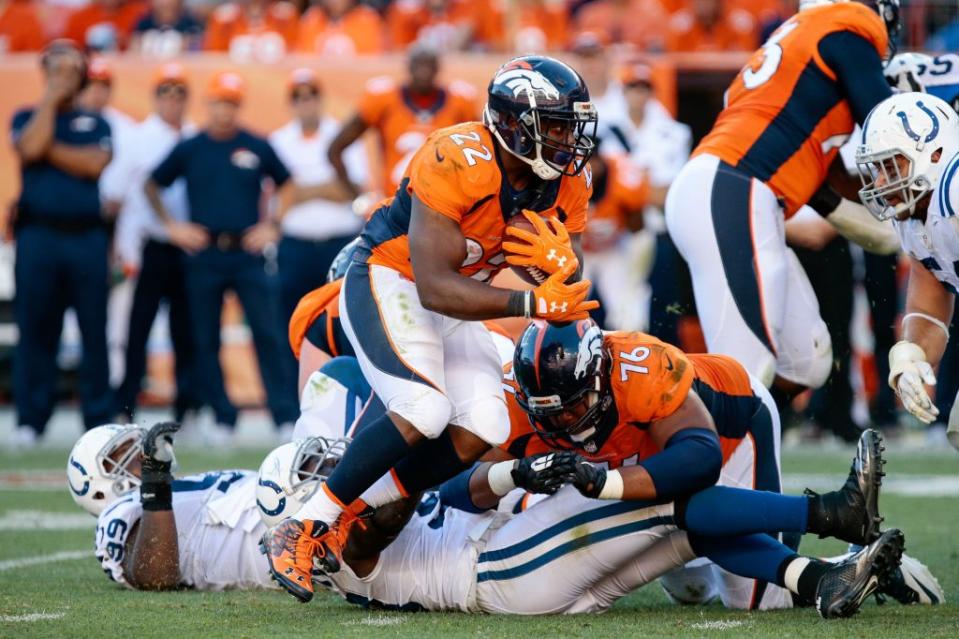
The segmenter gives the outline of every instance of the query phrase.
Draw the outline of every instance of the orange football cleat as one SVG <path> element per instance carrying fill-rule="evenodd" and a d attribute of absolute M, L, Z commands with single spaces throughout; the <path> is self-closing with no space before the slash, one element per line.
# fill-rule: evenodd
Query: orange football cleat
<path fill-rule="evenodd" d="M 299 521 L 291 518 L 283 521 L 265 533 L 260 544 L 260 548 L 267 558 L 273 578 L 284 589 L 303 603 L 309 602 L 313 597 L 312 572 L 316 558 L 327 572 L 334 573 L 338 571 L 340 566 L 338 557 L 332 553 L 325 539 L 331 537 L 330 529 L 324 522 L 317 520 Z"/>

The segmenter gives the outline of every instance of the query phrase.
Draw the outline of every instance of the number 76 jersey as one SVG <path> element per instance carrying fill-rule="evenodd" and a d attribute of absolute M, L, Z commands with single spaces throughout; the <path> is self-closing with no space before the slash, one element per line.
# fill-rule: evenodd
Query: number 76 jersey
<path fill-rule="evenodd" d="M 751 430 L 753 420 L 762 409 L 762 399 L 754 393 L 752 380 L 742 365 L 729 356 L 717 354 L 689 354 L 650 335 L 638 332 L 606 332 L 602 343 L 610 357 L 610 384 L 614 404 L 603 419 L 613 420 L 613 428 L 602 429 L 606 434 L 587 443 L 581 453 L 591 461 L 607 464 L 613 468 L 641 461 L 660 451 L 649 435 L 648 428 L 652 422 L 666 418 L 678 410 L 692 390 L 704 404 L 712 418 L 719 437 L 725 463 Z M 504 378 L 504 393 L 509 411 L 511 432 L 507 441 L 499 447 L 515 458 L 548 451 L 552 448 L 535 434 L 526 415 L 516 400 L 518 388 L 511 373 L 511 364 L 506 364 Z"/>
<path fill-rule="evenodd" d="M 872 43 L 881 59 L 886 53 L 888 38 L 883 20 L 871 9 L 854 1 L 804 9 L 782 24 L 750 59 L 728 89 L 726 107 L 720 114 L 712 130 L 692 154 L 709 153 L 768 185 L 784 203 L 787 218 L 805 204 L 821 184 L 833 159 L 854 128 L 854 119 L 843 88 L 820 54 L 820 45 L 827 36 L 847 31 Z"/>
<path fill-rule="evenodd" d="M 431 209 L 457 223 L 465 240 L 466 254 L 459 270 L 463 275 L 487 282 L 506 265 L 501 246 L 507 221 L 523 209 L 554 215 L 563 221 L 570 235 L 581 233 L 585 228 L 588 203 L 592 191 L 590 174 L 587 169 L 577 176 L 566 176 L 550 181 L 534 181 L 527 190 L 517 192 L 512 189 L 497 159 L 494 140 L 485 125 L 479 122 L 469 122 L 434 131 L 413 158 L 394 197 L 380 203 L 365 226 L 361 236 L 369 264 L 386 266 L 413 280 L 408 237 L 413 194 Z"/>

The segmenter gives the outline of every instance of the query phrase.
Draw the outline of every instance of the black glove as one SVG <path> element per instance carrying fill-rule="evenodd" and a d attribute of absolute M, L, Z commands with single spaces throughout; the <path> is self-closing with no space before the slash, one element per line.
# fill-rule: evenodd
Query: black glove
<path fill-rule="evenodd" d="M 570 482 L 576 469 L 576 462 L 580 457 L 574 453 L 564 452 L 533 455 L 519 460 L 516 466 L 510 473 L 516 486 L 533 493 L 553 494 L 565 483 Z"/>
<path fill-rule="evenodd" d="M 143 459 L 141 469 L 141 502 L 145 510 L 159 511 L 172 509 L 172 466 L 174 461 L 173 444 L 173 435 L 180 430 L 181 425 L 171 422 L 161 422 L 153 426 L 143 437 Z"/>
<path fill-rule="evenodd" d="M 577 455 L 578 461 L 572 474 L 570 481 L 582 495 L 592 498 L 598 498 L 606 482 L 607 472 L 604 468 L 595 465 L 589 462 Z"/>

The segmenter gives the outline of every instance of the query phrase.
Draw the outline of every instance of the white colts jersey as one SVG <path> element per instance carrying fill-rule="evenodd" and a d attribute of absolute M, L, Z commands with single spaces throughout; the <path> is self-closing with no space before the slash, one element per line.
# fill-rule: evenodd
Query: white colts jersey
<path fill-rule="evenodd" d="M 922 263 L 942 284 L 949 292 L 956 294 L 959 288 L 959 205 L 959 153 L 949 161 L 943 171 L 939 184 L 932 194 L 925 222 L 914 218 L 894 222 L 904 251 L 911 257 Z"/>
<path fill-rule="evenodd" d="M 484 536 L 498 516 L 495 511 L 474 514 L 441 505 L 435 492 L 425 495 L 416 512 L 395 541 L 382 552 L 376 566 L 369 575 L 359 578 L 346 563 L 338 573 L 321 578 L 320 583 L 336 591 L 351 603 L 378 608 L 412 610 L 478 612 L 473 603 L 477 564 Z"/>
<path fill-rule="evenodd" d="M 177 526 L 180 578 L 184 585 L 200 590 L 218 590 L 274 587 L 269 577 L 266 559 L 259 551 L 258 542 L 265 529 L 258 512 L 255 495 L 257 476 L 255 472 L 243 470 L 215 471 L 186 477 L 173 482 L 173 510 Z M 143 515 L 139 491 L 132 491 L 103 511 L 98 519 L 95 544 L 95 554 L 106 574 L 115 581 L 128 586 L 122 571 L 128 537 Z"/>

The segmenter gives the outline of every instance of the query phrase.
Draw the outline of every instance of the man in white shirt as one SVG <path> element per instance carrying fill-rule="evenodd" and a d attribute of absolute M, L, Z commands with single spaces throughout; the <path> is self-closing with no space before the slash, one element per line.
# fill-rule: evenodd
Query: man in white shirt
<path fill-rule="evenodd" d="M 327 158 L 330 144 L 339 131 L 339 122 L 322 112 L 320 80 L 310 68 L 297 68 L 291 74 L 289 80 L 289 97 L 294 119 L 270 135 L 269 142 L 293 175 L 293 188 L 287 191 L 288 197 L 279 200 L 277 214 L 282 235 L 279 246 L 278 261 L 281 295 L 281 321 L 287 323 L 301 297 L 326 283 L 327 271 L 340 250 L 359 233 L 364 220 L 353 213 L 350 193 L 338 180 L 334 169 Z M 344 156 L 350 179 L 354 185 L 363 185 L 367 179 L 364 152 L 358 143 L 348 148 Z M 288 350 L 291 373 L 295 375 L 296 361 Z"/>
<path fill-rule="evenodd" d="M 146 344 L 162 300 L 168 304 L 170 336 L 175 354 L 177 391 L 174 410 L 176 420 L 181 421 L 185 412 L 198 406 L 191 390 L 196 386 L 190 382 L 193 356 L 192 339 L 186 299 L 183 250 L 171 243 L 164 226 L 154 214 L 141 186 L 152 170 L 180 140 L 195 134 L 195 128 L 184 120 L 188 95 L 187 81 L 183 67 L 171 62 L 158 68 L 154 84 L 154 112 L 132 131 L 130 142 L 117 170 L 118 182 L 126 186 L 115 194 L 122 206 L 117 231 L 117 246 L 125 267 L 138 274 L 130 315 L 123 382 L 116 392 L 117 410 L 132 419 L 146 366 Z M 163 191 L 161 196 L 170 214 L 180 220 L 186 220 L 189 212 L 184 181 L 180 180 Z"/>

